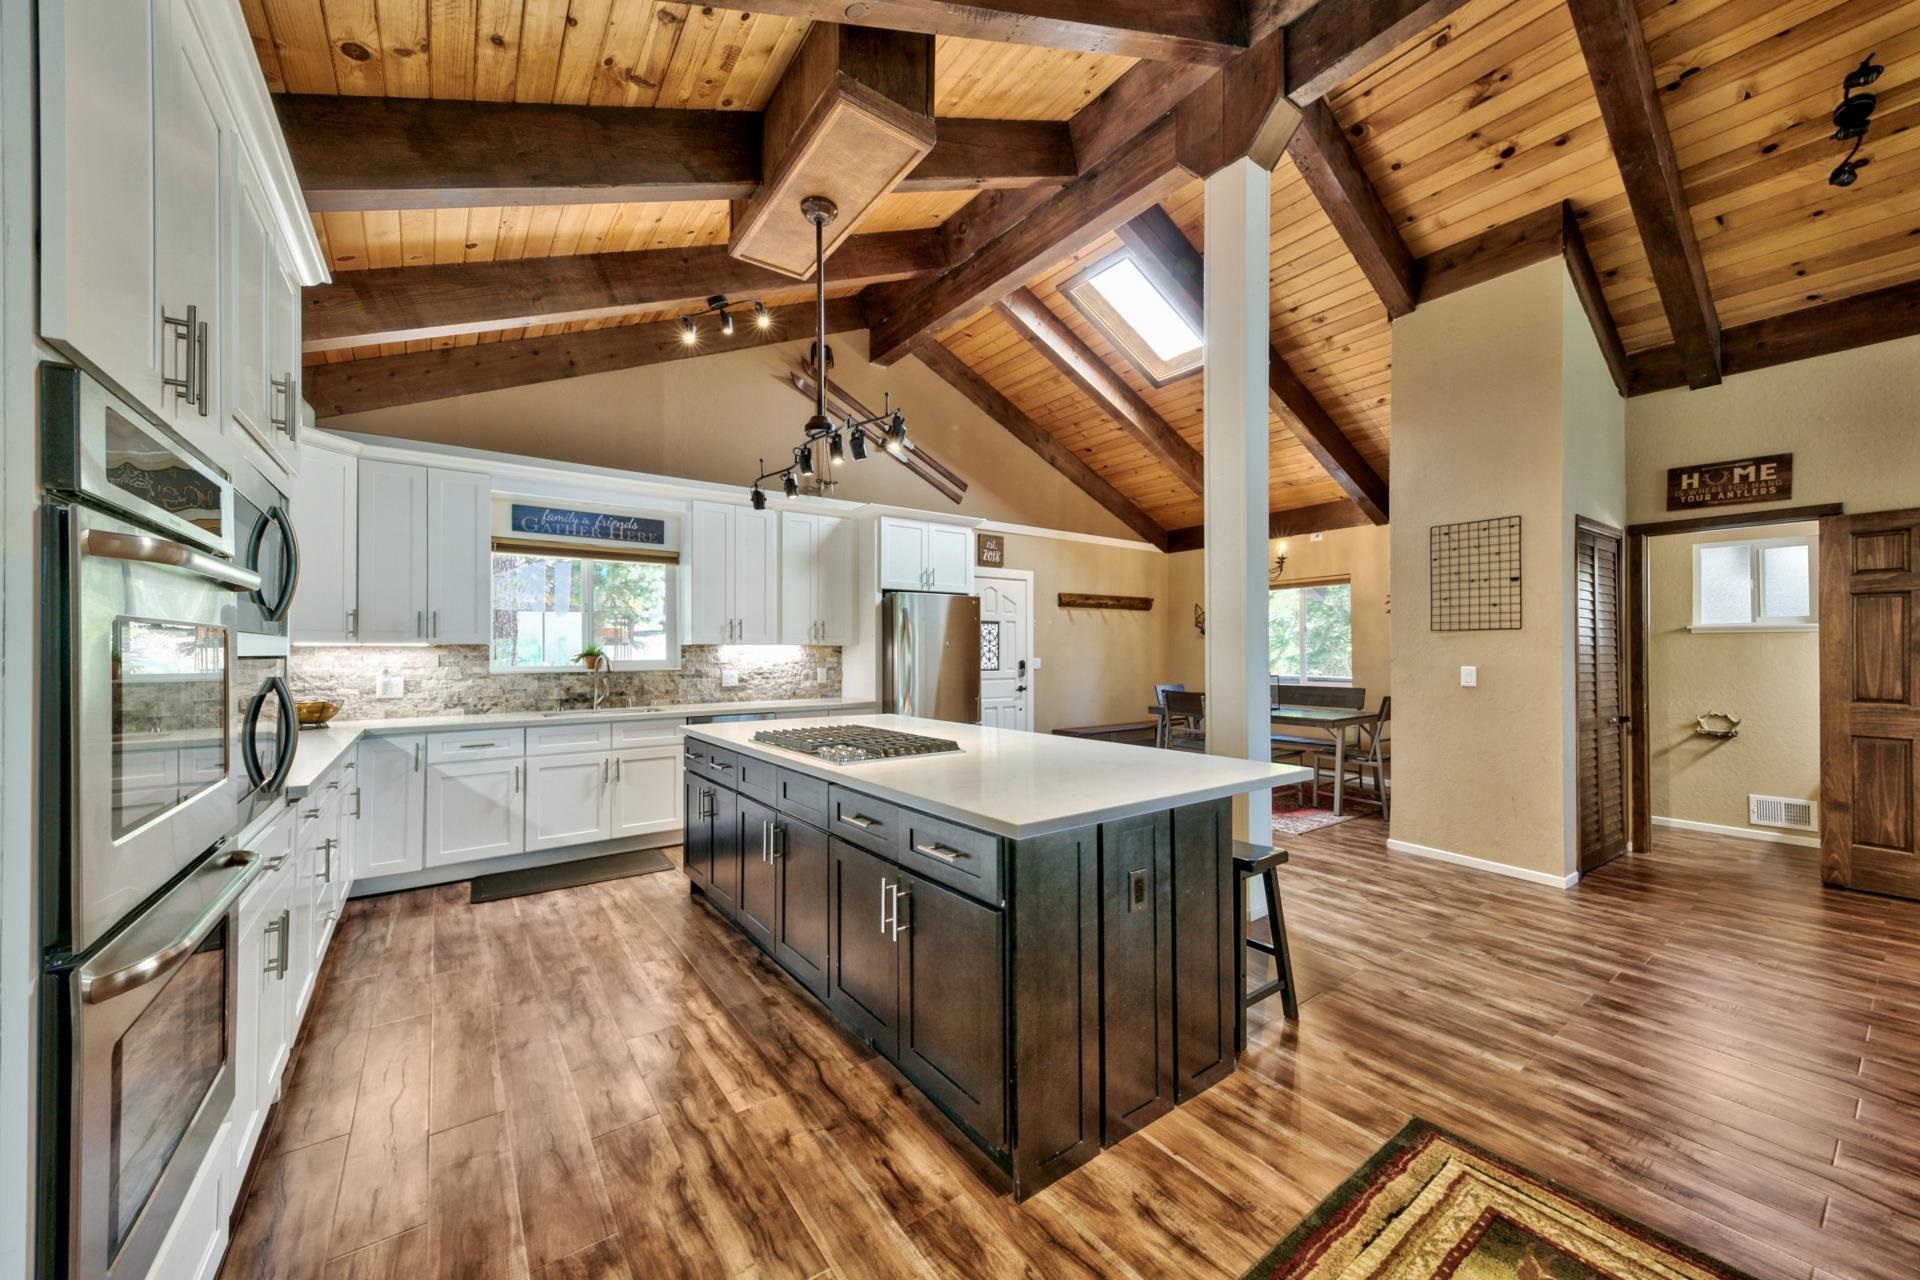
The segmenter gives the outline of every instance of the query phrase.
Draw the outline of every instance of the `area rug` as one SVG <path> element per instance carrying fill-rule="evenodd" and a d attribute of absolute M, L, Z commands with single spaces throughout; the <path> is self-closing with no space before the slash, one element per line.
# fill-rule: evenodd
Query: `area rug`
<path fill-rule="evenodd" d="M 1315 1209 L 1272 1251 L 1244 1275 L 1243 1280 L 1751 1280 L 1750 1276 L 1696 1252 L 1647 1227 L 1415 1118 Z"/>
<path fill-rule="evenodd" d="M 1276 791 L 1273 812 L 1273 829 L 1276 835 L 1296 836 L 1319 830 L 1357 818 L 1380 816 L 1378 803 L 1350 797 L 1344 801 L 1344 813 L 1337 815 L 1328 807 L 1290 803 L 1281 798 L 1285 791 Z M 1323 793 L 1325 804 L 1331 806 L 1331 794 Z"/>

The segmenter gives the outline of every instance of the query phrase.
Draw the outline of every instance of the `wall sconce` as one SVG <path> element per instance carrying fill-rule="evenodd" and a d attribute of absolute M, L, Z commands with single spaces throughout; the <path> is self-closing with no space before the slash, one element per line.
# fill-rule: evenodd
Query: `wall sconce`
<path fill-rule="evenodd" d="M 1193 624 L 1200 635 L 1204 637 L 1206 633 L 1205 626 L 1205 612 L 1201 606 L 1197 604 L 1193 607 Z"/>
<path fill-rule="evenodd" d="M 1276 581 L 1281 577 L 1284 572 L 1287 559 L 1287 546 L 1284 541 L 1278 544 L 1278 550 L 1273 562 L 1271 578 Z"/>

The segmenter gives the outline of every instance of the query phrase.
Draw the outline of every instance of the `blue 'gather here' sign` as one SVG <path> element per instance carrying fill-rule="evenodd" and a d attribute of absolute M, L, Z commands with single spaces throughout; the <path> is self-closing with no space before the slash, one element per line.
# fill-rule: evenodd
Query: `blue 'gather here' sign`
<path fill-rule="evenodd" d="M 511 505 L 511 527 L 516 532 L 654 546 L 665 546 L 665 523 L 661 519 L 519 504 Z"/>

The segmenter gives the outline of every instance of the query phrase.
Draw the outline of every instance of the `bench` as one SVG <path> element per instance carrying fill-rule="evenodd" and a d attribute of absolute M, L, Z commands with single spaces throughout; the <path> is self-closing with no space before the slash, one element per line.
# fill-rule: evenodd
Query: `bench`
<path fill-rule="evenodd" d="M 1052 732 L 1057 735 L 1078 738 L 1111 741 L 1144 745 L 1154 745 L 1157 726 L 1157 720 L 1139 720 L 1099 725 L 1055 728 Z"/>

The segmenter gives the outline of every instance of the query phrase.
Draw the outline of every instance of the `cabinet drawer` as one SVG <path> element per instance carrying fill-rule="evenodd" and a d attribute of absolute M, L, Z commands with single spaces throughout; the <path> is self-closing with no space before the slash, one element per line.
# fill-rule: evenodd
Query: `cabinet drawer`
<path fill-rule="evenodd" d="M 895 805 L 830 784 L 829 793 L 829 832 L 876 853 L 897 859 L 900 842 L 902 813 Z"/>
<path fill-rule="evenodd" d="M 704 775 L 710 781 L 732 788 L 738 785 L 738 762 L 733 752 L 709 745 L 706 749 Z"/>
<path fill-rule="evenodd" d="M 734 757 L 737 770 L 735 784 L 740 792 L 769 805 L 774 805 L 777 796 L 776 777 L 777 769 L 773 764 L 745 754 L 739 754 Z"/>
<path fill-rule="evenodd" d="M 518 757 L 525 754 L 525 734 L 520 728 L 493 730 L 476 730 L 431 734 L 427 742 L 427 760 L 432 763 L 441 763 Z"/>
<path fill-rule="evenodd" d="M 934 881 L 953 887 L 971 896 L 993 903 L 1000 903 L 999 839 L 991 834 L 911 811 L 901 812 L 904 834 L 897 856 L 902 865 Z"/>
<path fill-rule="evenodd" d="M 786 769 L 779 769 L 776 775 L 775 807 L 782 812 L 810 822 L 824 830 L 829 824 L 829 784 L 823 780 Z"/>
<path fill-rule="evenodd" d="M 608 750 L 611 742 L 611 726 L 585 722 L 531 727 L 525 730 L 525 753 L 530 756 L 548 754 L 568 754 Z"/>
<path fill-rule="evenodd" d="M 625 722 L 611 725 L 612 746 L 616 748 L 680 742 L 679 729 L 683 722 L 679 719 Z"/>
<path fill-rule="evenodd" d="M 684 740 L 685 766 L 688 771 L 701 777 L 705 776 L 710 748 L 704 740 L 689 737 Z"/>

